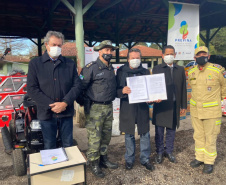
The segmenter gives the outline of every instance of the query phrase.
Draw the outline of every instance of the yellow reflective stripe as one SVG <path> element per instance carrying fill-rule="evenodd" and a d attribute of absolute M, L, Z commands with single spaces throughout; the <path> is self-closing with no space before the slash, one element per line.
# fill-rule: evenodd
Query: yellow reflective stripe
<path fill-rule="evenodd" d="M 221 125 L 221 120 L 217 120 L 219 121 L 216 121 L 216 125 Z"/>
<path fill-rule="evenodd" d="M 196 102 L 194 100 L 190 99 L 190 105 L 191 103 L 194 107 L 196 104 Z"/>
<path fill-rule="evenodd" d="M 212 67 L 208 66 L 210 67 L 207 67 L 207 69 L 214 71 L 218 73 L 221 71 L 217 68 Z"/>
<path fill-rule="evenodd" d="M 195 148 L 195 151 L 200 151 L 205 153 L 210 156 L 214 156 L 217 155 L 217 152 L 212 153 L 206 152 L 208 151 L 204 148 Z"/>
<path fill-rule="evenodd" d="M 203 107 L 208 107 L 217 106 L 218 104 L 218 102 L 209 102 L 207 103 L 203 103 Z"/>
<path fill-rule="evenodd" d="M 196 67 L 190 70 L 189 69 L 188 75 L 192 73 L 193 72 L 198 69 L 197 66 Z"/>
<path fill-rule="evenodd" d="M 212 66 L 208 66 L 207 68 L 212 69 L 219 71 L 220 71 L 220 69 Z"/>
<path fill-rule="evenodd" d="M 207 155 L 212 156 L 216 156 L 217 154 L 217 152 L 211 153 L 207 152 L 204 148 L 204 151 Z"/>
<path fill-rule="evenodd" d="M 206 149 L 204 148 L 195 148 L 195 151 L 204 151 Z"/>

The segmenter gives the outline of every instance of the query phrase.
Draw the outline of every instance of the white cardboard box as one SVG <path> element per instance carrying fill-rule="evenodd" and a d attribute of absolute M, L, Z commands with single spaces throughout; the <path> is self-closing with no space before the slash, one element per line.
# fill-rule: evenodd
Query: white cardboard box
<path fill-rule="evenodd" d="M 28 183 L 31 185 L 69 185 L 73 184 L 82 183 L 86 184 L 86 159 L 84 158 L 82 154 L 77 147 L 78 146 L 75 146 L 71 147 L 65 148 L 69 160 L 64 162 L 53 164 L 52 165 L 40 166 L 37 164 L 42 164 L 41 156 L 40 153 L 30 154 L 28 157 L 28 168 L 27 172 L 28 178 Z"/>

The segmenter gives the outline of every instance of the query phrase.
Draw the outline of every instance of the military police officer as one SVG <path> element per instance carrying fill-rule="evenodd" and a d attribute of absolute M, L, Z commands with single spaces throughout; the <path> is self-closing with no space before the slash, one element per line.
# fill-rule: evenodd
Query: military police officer
<path fill-rule="evenodd" d="M 209 57 L 208 50 L 205 46 L 201 46 L 195 50 L 195 59 L 198 65 L 189 70 L 188 75 L 189 82 L 192 88 L 192 96 L 190 100 L 190 107 L 192 123 L 194 129 L 195 151 L 196 158 L 189 165 L 194 168 L 204 164 L 203 173 L 212 173 L 215 160 L 217 156 L 216 145 L 217 135 L 219 134 L 220 130 L 222 113 L 221 108 L 221 100 L 226 97 L 226 71 L 222 66 L 208 62 Z"/>
<path fill-rule="evenodd" d="M 88 144 L 87 157 L 91 164 L 91 169 L 93 174 L 97 176 L 102 178 L 105 176 L 100 166 L 107 168 L 114 169 L 118 168 L 118 165 L 109 161 L 107 155 L 107 150 L 111 139 L 113 112 L 112 102 L 116 96 L 116 79 L 115 75 L 114 70 L 110 61 L 112 57 L 112 52 L 119 47 L 112 46 L 112 42 L 108 40 L 100 42 L 99 46 L 94 47 L 94 50 L 99 52 L 99 56 L 96 61 L 90 63 L 85 66 L 82 71 L 80 76 L 82 80 L 83 84 L 84 96 L 84 106 L 86 118 L 86 126 L 88 137 Z"/>

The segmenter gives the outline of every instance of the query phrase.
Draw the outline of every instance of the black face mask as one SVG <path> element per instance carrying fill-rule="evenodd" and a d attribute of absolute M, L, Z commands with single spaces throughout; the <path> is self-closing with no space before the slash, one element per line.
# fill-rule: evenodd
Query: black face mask
<path fill-rule="evenodd" d="M 103 54 L 102 56 L 104 59 L 105 60 L 109 63 L 112 58 L 112 54 Z"/>
<path fill-rule="evenodd" d="M 208 61 L 208 57 L 204 56 L 197 58 L 196 59 L 197 64 L 201 65 L 201 66 L 205 65 Z"/>

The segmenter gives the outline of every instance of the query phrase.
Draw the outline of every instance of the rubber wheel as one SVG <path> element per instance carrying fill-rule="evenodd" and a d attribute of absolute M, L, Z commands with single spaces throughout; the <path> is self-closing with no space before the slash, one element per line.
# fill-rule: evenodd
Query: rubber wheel
<path fill-rule="evenodd" d="M 9 123 L 9 130 L 11 138 L 13 142 L 16 141 L 16 128 L 14 124 L 14 122 L 12 119 Z"/>
<path fill-rule="evenodd" d="M 12 158 L 13 164 L 14 174 L 17 176 L 21 176 L 26 175 L 26 171 L 27 171 L 25 160 L 24 153 L 22 150 L 23 149 L 16 149 L 14 150 L 13 150 L 12 154 Z"/>
<path fill-rule="evenodd" d="M 11 154 L 13 150 L 13 145 L 12 140 L 10 136 L 10 134 L 7 127 L 5 125 L 1 130 L 3 142 L 5 148 L 5 152 L 8 154 Z"/>

